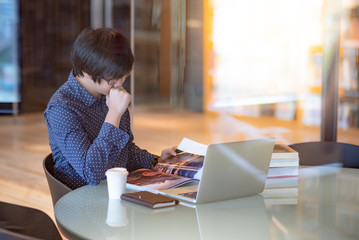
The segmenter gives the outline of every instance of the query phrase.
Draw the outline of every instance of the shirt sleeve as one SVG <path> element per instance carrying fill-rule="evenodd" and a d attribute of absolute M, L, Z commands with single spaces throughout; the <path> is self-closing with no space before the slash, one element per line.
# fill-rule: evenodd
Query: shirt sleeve
<path fill-rule="evenodd" d="M 148 168 L 148 169 L 152 167 L 152 163 L 156 156 L 150 153 L 146 150 L 140 148 L 133 142 L 134 138 L 131 129 L 130 122 L 131 124 L 129 111 L 127 110 L 124 114 L 123 118 L 121 120 L 120 125 L 120 129 L 122 129 L 129 134 L 129 139 L 127 147 L 128 149 L 128 161 L 126 167 L 128 171 L 132 171 L 141 168 Z"/>
<path fill-rule="evenodd" d="M 135 143 L 131 142 L 129 144 L 129 149 L 130 149 L 129 153 L 129 157 L 130 161 L 128 163 L 127 167 L 128 171 L 132 171 L 141 168 L 146 168 L 148 169 L 152 167 L 152 163 L 154 160 L 156 156 L 143 149 L 140 149 Z"/>
<path fill-rule="evenodd" d="M 127 159 L 121 159 L 122 163 L 118 163 L 118 156 L 129 140 L 130 136 L 124 131 L 108 123 L 104 122 L 96 139 L 92 142 L 89 141 L 88 135 L 82 126 L 81 117 L 74 111 L 62 106 L 53 106 L 46 112 L 46 120 L 48 127 L 53 139 L 56 143 L 63 155 L 69 162 L 75 170 L 84 180 L 90 184 L 97 184 L 104 178 L 106 170 L 116 164 L 116 163 L 125 166 L 127 165 Z"/>

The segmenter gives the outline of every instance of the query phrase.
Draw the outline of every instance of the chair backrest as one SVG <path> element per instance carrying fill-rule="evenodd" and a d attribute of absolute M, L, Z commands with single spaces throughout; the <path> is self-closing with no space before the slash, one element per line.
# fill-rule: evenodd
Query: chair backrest
<path fill-rule="evenodd" d="M 54 164 L 51 152 L 49 155 L 47 155 L 43 161 L 43 167 L 47 180 L 52 198 L 53 206 L 55 206 L 56 202 L 65 194 L 71 191 L 72 191 L 72 189 L 54 177 Z"/>
<path fill-rule="evenodd" d="M 323 141 L 319 142 L 309 142 L 299 143 L 288 145 L 299 153 L 299 160 L 301 165 L 310 165 L 308 166 L 319 165 L 332 164 L 336 163 L 341 164 L 342 167 L 351 168 L 359 168 L 359 146 L 345 143 L 335 142 L 327 142 Z"/>
<path fill-rule="evenodd" d="M 55 224 L 51 218 L 45 213 L 37 209 L 32 208 L 13 204 L 0 201 L 0 239 L 23 240 L 36 240 L 40 239 L 49 240 L 61 240 L 62 238 Z"/>
<path fill-rule="evenodd" d="M 54 177 L 54 164 L 51 152 L 49 155 L 47 155 L 43 161 L 43 167 L 47 180 L 52 198 L 53 206 L 55 206 L 56 202 L 64 195 L 69 192 L 73 190 L 72 189 Z M 73 240 L 81 240 L 81 239 L 71 233 L 64 228 L 59 224 L 57 222 L 57 225 L 61 233 L 67 238 Z"/>

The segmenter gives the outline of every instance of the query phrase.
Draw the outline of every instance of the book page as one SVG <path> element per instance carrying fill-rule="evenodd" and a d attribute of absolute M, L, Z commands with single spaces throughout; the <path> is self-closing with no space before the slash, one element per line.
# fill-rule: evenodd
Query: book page
<path fill-rule="evenodd" d="M 155 171 L 164 172 L 164 173 L 173 174 L 189 178 L 194 178 L 198 171 L 202 168 L 204 160 L 204 156 L 190 153 L 186 152 L 181 152 L 176 155 L 161 161 L 154 168 Z"/>
<path fill-rule="evenodd" d="M 127 178 L 127 183 L 141 187 L 160 190 L 173 188 L 188 182 L 194 181 L 193 179 L 189 178 L 182 177 L 177 175 L 169 174 L 160 172 L 150 169 L 140 169 L 133 171 L 131 171 Z M 130 188 L 132 187 L 128 186 L 126 187 Z"/>
<path fill-rule="evenodd" d="M 177 149 L 181 150 L 181 151 L 199 155 L 205 156 L 208 146 L 197 142 L 189 139 L 187 138 L 183 138 L 181 142 L 178 146 Z"/>

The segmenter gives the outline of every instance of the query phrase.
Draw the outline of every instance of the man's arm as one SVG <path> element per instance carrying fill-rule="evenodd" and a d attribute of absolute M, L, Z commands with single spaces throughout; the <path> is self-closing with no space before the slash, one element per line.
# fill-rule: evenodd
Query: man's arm
<path fill-rule="evenodd" d="M 129 135 L 125 132 L 108 123 L 104 122 L 96 139 L 91 143 L 87 134 L 84 129 L 80 120 L 80 116 L 75 112 L 62 106 L 53 106 L 46 112 L 46 120 L 48 128 L 56 142 L 61 152 L 80 176 L 89 184 L 97 184 L 104 178 L 106 170 L 116 163 L 125 167 L 127 164 L 127 159 L 121 159 L 122 162 L 118 162 L 118 156 L 129 140 Z"/>
<path fill-rule="evenodd" d="M 131 124 L 130 115 L 129 110 L 125 111 L 122 117 L 119 128 L 128 133 L 129 135 L 129 141 L 127 146 L 128 152 L 128 158 L 129 160 L 126 167 L 127 167 L 128 171 L 132 171 L 141 168 L 150 168 L 152 167 L 152 163 L 154 160 L 156 156 L 152 154 L 147 151 L 140 148 L 133 142 L 134 138 L 131 129 Z"/>

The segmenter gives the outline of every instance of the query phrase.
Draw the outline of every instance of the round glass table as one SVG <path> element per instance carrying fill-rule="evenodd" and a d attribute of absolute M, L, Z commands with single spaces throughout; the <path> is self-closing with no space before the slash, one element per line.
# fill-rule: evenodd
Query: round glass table
<path fill-rule="evenodd" d="M 298 186 L 289 190 L 290 197 L 282 193 L 286 190 L 278 191 L 277 197 L 275 192 L 236 199 L 211 203 L 192 205 L 181 202 L 178 206 L 154 210 L 122 200 L 109 200 L 108 195 L 106 181 L 96 186 L 85 186 L 68 193 L 59 200 L 55 206 L 55 216 L 58 224 L 71 233 L 83 239 L 157 239 L 206 239 L 261 239 L 330 239 L 359 239 L 359 169 L 328 167 L 303 167 L 298 178 Z"/>

